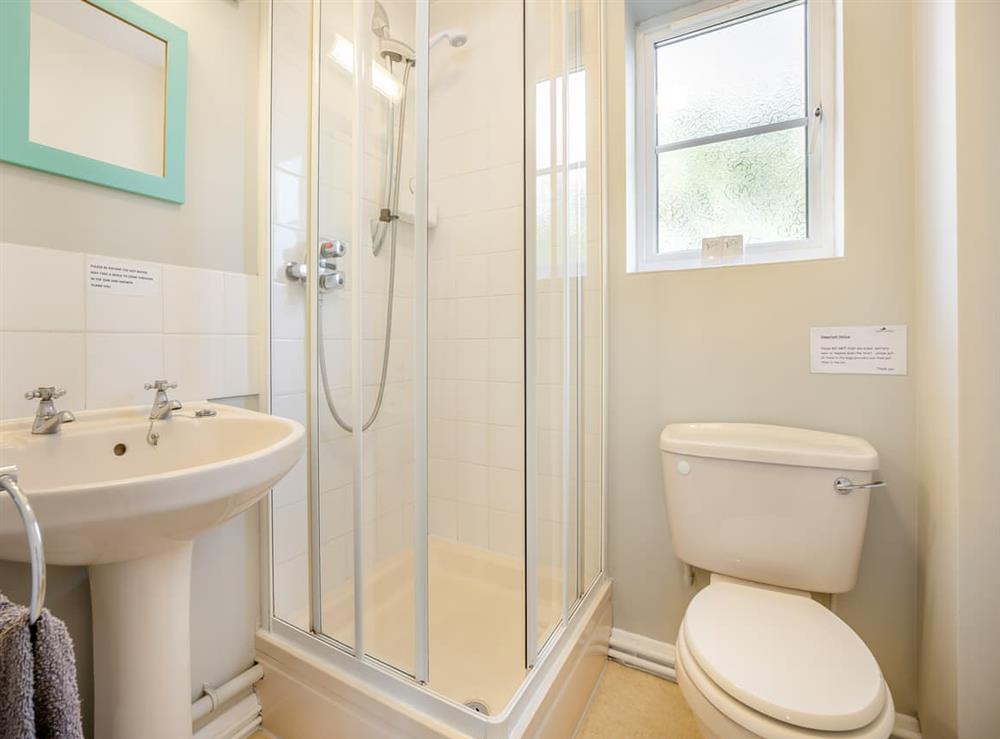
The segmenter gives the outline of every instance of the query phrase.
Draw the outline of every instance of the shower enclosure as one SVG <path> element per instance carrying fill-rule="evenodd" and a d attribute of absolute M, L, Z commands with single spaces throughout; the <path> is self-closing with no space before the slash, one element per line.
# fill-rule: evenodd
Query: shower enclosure
<path fill-rule="evenodd" d="M 603 576 L 604 438 L 604 262 L 602 4 L 588 0 L 473 2 L 465 0 L 273 0 L 271 16 L 270 237 L 270 400 L 272 413 L 301 420 L 309 430 L 308 458 L 274 489 L 268 510 L 267 628 L 348 670 L 378 672 L 446 703 L 484 714 L 500 715 L 545 659 Z"/>

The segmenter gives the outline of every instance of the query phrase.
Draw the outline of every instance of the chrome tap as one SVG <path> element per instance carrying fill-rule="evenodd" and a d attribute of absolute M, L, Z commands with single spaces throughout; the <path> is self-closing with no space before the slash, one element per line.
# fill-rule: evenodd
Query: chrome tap
<path fill-rule="evenodd" d="M 54 404 L 54 400 L 66 394 L 66 390 L 50 386 L 41 386 L 24 394 L 26 399 L 39 399 L 39 403 L 32 426 L 32 434 L 45 435 L 58 433 L 62 424 L 75 421 L 75 416 L 69 411 L 57 411 Z"/>
<path fill-rule="evenodd" d="M 156 390 L 153 404 L 150 411 L 149 417 L 151 421 L 163 420 L 169 418 L 172 412 L 182 408 L 182 404 L 178 401 L 170 399 L 167 395 L 166 391 L 177 387 L 177 383 L 171 383 L 167 380 L 157 380 L 153 382 L 145 384 L 145 390 Z"/>

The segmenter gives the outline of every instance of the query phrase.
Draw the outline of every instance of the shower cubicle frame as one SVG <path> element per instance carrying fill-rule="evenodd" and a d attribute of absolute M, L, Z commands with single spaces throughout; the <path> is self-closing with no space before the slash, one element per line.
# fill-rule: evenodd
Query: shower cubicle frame
<path fill-rule="evenodd" d="M 310 631 L 305 631 L 275 616 L 273 606 L 271 511 L 268 498 L 260 506 L 262 639 L 275 639 L 389 700 L 418 711 L 433 723 L 484 739 L 499 739 L 521 735 L 533 718 L 568 654 L 580 640 L 589 621 L 611 597 L 606 571 L 607 469 L 607 163 L 606 121 L 606 4 L 600 0 L 599 67 L 602 95 L 600 102 L 601 244 L 601 540 L 598 573 L 579 598 L 569 597 L 568 516 L 563 516 L 563 592 L 561 619 L 541 645 L 531 636 L 537 634 L 537 452 L 533 416 L 535 393 L 535 294 L 528 276 L 535 273 L 535 251 L 526 247 L 534 242 L 534 129 L 526 123 L 534 118 L 533 82 L 524 63 L 524 251 L 525 676 L 506 707 L 497 715 L 485 716 L 425 687 L 429 679 L 427 432 L 414 434 L 415 674 L 411 675 L 365 652 L 365 566 L 363 535 L 354 536 L 354 644 L 350 647 L 316 630 L 321 621 L 319 566 L 319 496 L 314 493 L 319 472 L 319 421 L 316 402 L 308 402 L 308 442 Z M 418 63 L 415 68 L 416 146 L 414 255 L 414 417 L 427 419 L 428 63 Z M 260 196 L 265 205 L 261 219 L 263 234 L 271 234 L 270 182 L 270 81 L 272 60 L 272 0 L 267 0 L 262 12 L 262 77 L 259 139 L 265 152 L 259 170 L 264 176 Z M 320 11 L 323 0 L 310 0 L 311 30 L 309 144 L 313 163 L 319 145 Z M 307 264 L 315 264 L 318 243 L 318 166 L 309 165 Z M 308 357 L 317 357 L 318 286 L 315 280 L 307 280 Z M 416 49 L 426 55 L 429 39 L 429 0 L 416 0 Z M 262 398 L 262 410 L 271 411 L 270 321 L 264 320 L 266 397 Z M 354 484 L 354 531 L 363 532 L 362 484 Z M 361 424 L 355 425 L 355 480 L 363 479 Z M 307 362 L 307 392 L 312 401 L 320 391 L 315 361 Z M 353 335 L 361 335 L 361 290 L 353 291 Z M 367 83 L 362 44 L 355 45 L 355 68 L 360 76 L 356 90 Z M 366 108 L 361 93 L 354 96 L 355 130 L 363 130 Z M 367 221 L 360 202 L 355 213 L 353 243 L 362 243 L 361 224 Z M 261 240 L 261 263 L 275 273 L 268 237 Z M 363 13 L 355 13 L 355 39 L 368 32 Z M 355 392 L 354 418 L 364 417 L 363 392 Z M 355 146 L 355 171 L 364 166 L 364 146 Z M 524 50 L 531 49 L 530 24 L 524 23 Z M 526 13 L 546 0 L 522 0 Z M 354 372 L 360 377 L 361 352 L 354 352 Z M 270 315 L 270 290 L 264 290 L 267 315 Z"/>

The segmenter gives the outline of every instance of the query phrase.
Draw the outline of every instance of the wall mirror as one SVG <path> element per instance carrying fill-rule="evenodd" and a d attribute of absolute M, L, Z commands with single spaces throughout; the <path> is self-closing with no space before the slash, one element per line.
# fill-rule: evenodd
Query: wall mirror
<path fill-rule="evenodd" d="M 3 0 L 0 4 L 0 82 L 4 103 L 0 112 L 0 159 L 23 166 L 180 203 L 184 201 L 184 155 L 186 112 L 186 32 L 129 0 Z"/>

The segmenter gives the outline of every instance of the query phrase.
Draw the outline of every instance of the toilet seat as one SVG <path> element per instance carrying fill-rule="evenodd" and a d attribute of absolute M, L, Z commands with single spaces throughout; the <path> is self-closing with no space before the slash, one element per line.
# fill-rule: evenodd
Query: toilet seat
<path fill-rule="evenodd" d="M 830 732 L 842 736 L 879 736 L 866 730 L 883 720 L 892 702 L 878 665 L 862 640 L 845 623 L 806 594 L 713 575 L 712 584 L 700 592 L 689 604 L 678 640 L 679 660 L 682 643 L 687 673 L 712 704 L 742 725 L 747 721 L 795 729 L 791 735 L 780 731 L 773 736 L 822 736 Z"/>
<path fill-rule="evenodd" d="M 780 721 L 758 712 L 735 699 L 714 683 L 700 668 L 687 647 L 682 628 L 676 647 L 676 660 L 678 682 L 687 701 L 699 722 L 706 737 L 714 739 L 889 739 L 895 722 L 895 711 L 890 692 L 886 691 L 886 702 L 880 715 L 869 725 L 855 730 L 843 732 L 830 732 L 811 730 Z"/>

